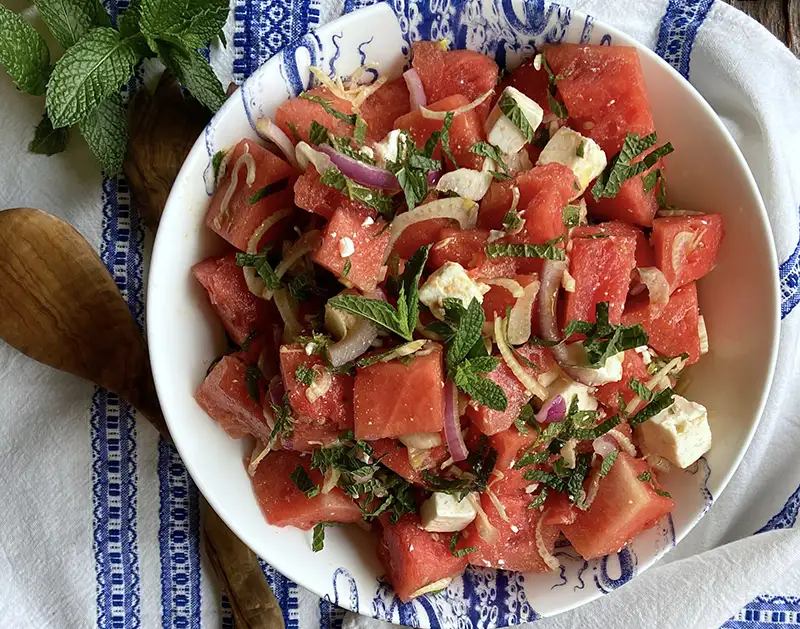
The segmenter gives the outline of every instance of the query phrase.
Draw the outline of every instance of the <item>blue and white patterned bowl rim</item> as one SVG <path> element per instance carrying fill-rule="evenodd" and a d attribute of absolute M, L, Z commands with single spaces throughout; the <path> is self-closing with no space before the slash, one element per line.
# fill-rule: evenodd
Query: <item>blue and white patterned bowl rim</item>
<path fill-rule="evenodd" d="M 482 0 L 452 1 L 396 0 L 360 9 L 307 34 L 270 59 L 242 84 L 237 97 L 231 98 L 203 132 L 209 163 L 205 178 L 208 183 L 211 157 L 240 138 L 242 131 L 227 127 L 226 114 L 233 107 L 243 106 L 255 138 L 256 119 L 272 113 L 279 103 L 311 86 L 312 77 L 309 68 L 312 64 L 334 74 L 346 75 L 367 61 L 380 61 L 378 72 L 394 77 L 407 65 L 411 41 L 449 39 L 452 48 L 468 48 L 492 56 L 501 67 L 512 69 L 546 44 L 564 42 L 606 45 L 635 43 L 623 34 L 569 8 L 539 0 Z M 560 543 L 555 551 L 563 566 L 557 573 L 535 575 L 472 567 L 441 593 L 425 595 L 403 604 L 388 585 L 378 580 L 367 588 L 342 566 L 331 571 L 329 590 L 315 592 L 331 603 L 387 621 L 415 627 L 493 628 L 509 626 L 562 612 L 619 588 L 670 550 L 709 509 L 714 499 L 708 486 L 711 470 L 705 457 L 686 472 L 671 471 L 664 483 L 676 499 L 677 511 L 640 536 L 619 553 L 588 562 L 579 557 L 568 544 Z M 662 53 L 680 67 L 682 50 L 666 41 Z M 303 584 L 302 569 L 279 566 L 288 575 Z M 283 85 L 274 85 L 274 64 L 278 64 Z M 673 515 L 685 523 L 677 537 Z M 365 25 L 379 25 L 380 39 Z M 691 28 L 691 20 L 677 25 L 678 30 Z M 715 485 L 723 488 L 733 470 Z M 536 610 L 528 600 L 535 591 Z M 687 33 L 681 32 L 675 41 L 683 41 Z M 572 593 L 560 597 L 559 591 Z"/>

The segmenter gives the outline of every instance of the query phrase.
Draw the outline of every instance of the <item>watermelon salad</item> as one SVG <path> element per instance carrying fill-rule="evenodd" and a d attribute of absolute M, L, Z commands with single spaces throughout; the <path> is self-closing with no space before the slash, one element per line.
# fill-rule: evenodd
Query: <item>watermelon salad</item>
<path fill-rule="evenodd" d="M 535 572 L 558 569 L 553 547 L 562 535 L 586 560 L 614 553 L 673 509 L 673 499 L 659 484 L 660 472 L 690 466 L 712 446 L 707 410 L 679 394 L 681 373 L 709 350 L 696 282 L 713 269 L 723 234 L 721 215 L 674 207 L 667 202 L 664 158 L 674 149 L 657 138 L 636 50 L 628 47 L 550 45 L 508 74 L 482 53 L 448 49 L 446 42 L 415 42 L 411 66 L 400 78 L 373 80 L 369 65 L 344 80 L 313 69 L 317 85 L 280 106 L 274 118 L 257 121 L 262 141 L 243 140 L 212 158 L 217 185 L 205 223 L 230 245 L 228 253 L 199 262 L 193 270 L 229 336 L 231 351 L 214 362 L 196 393 L 197 403 L 234 438 L 249 437 L 256 444 L 244 463 L 267 522 L 313 531 L 312 550 L 322 550 L 326 527 L 356 524 L 373 533 L 386 578 L 403 601 L 444 588 L 469 565 Z"/>

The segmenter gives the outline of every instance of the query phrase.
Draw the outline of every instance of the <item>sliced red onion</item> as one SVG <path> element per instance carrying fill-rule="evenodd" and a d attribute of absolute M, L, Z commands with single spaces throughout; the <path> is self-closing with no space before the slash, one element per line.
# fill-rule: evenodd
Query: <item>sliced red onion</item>
<path fill-rule="evenodd" d="M 410 101 L 410 111 L 415 111 L 419 109 L 419 107 L 427 105 L 427 100 L 423 84 L 416 69 L 412 68 L 405 72 L 403 76 L 409 91 Z"/>
<path fill-rule="evenodd" d="M 592 444 L 594 452 L 604 459 L 611 454 L 619 449 L 615 440 L 607 435 L 603 435 L 593 440 Z"/>
<path fill-rule="evenodd" d="M 276 376 L 270 383 L 268 391 L 269 391 L 270 401 L 277 406 L 283 405 L 285 393 L 285 388 L 281 376 Z"/>
<path fill-rule="evenodd" d="M 558 296 L 564 272 L 568 268 L 566 261 L 545 260 L 542 269 L 541 284 L 538 296 L 539 321 L 540 333 L 545 340 L 552 342 L 561 341 L 561 333 L 557 320 L 557 314 Z M 556 345 L 551 349 L 558 362 L 566 362 L 567 358 L 563 345 Z"/>
<path fill-rule="evenodd" d="M 454 383 L 448 378 L 445 384 L 445 396 L 444 427 L 445 437 L 450 455 L 454 462 L 465 460 L 469 453 L 463 438 L 457 411 L 458 406 L 457 399 L 457 391 Z"/>
<path fill-rule="evenodd" d="M 330 157 L 331 161 L 345 176 L 362 185 L 380 189 L 396 190 L 400 187 L 396 177 L 392 173 L 385 169 L 361 162 L 351 157 L 335 151 L 330 146 L 320 145 L 318 149 Z"/>
<path fill-rule="evenodd" d="M 328 356 L 332 366 L 337 367 L 341 366 L 359 357 L 370 348 L 371 344 L 378 336 L 378 328 L 368 320 L 358 316 L 353 326 L 341 340 L 331 345 L 327 348 Z"/>
<path fill-rule="evenodd" d="M 443 171 L 439 170 L 429 172 L 428 177 L 428 181 L 429 185 L 436 185 L 443 174 Z"/>
<path fill-rule="evenodd" d="M 565 399 L 560 395 L 556 395 L 545 402 L 540 410 L 535 417 L 537 422 L 542 423 L 557 423 L 562 421 L 566 417 L 567 407 Z"/>

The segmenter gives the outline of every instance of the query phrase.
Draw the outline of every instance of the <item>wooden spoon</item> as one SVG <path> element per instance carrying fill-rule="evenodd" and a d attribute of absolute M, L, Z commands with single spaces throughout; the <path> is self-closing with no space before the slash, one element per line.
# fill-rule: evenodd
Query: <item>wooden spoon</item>
<path fill-rule="evenodd" d="M 153 423 L 165 439 L 170 438 L 156 394 L 144 339 L 109 273 L 88 242 L 66 222 L 39 210 L 20 208 L 0 212 L 0 336 L 9 344 L 35 360 L 91 381 L 114 392 L 128 401 Z M 208 506 L 204 520 L 204 532 L 208 554 L 220 582 L 230 597 L 238 629 L 283 629 L 284 621 L 276 600 L 262 572 L 256 555 L 244 545 Z"/>

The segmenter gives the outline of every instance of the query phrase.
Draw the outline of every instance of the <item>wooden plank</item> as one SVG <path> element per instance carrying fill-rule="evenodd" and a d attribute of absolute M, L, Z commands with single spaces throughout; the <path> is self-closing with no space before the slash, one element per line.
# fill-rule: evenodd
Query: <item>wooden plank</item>
<path fill-rule="evenodd" d="M 800 0 L 729 0 L 730 4 L 748 14 L 757 20 L 788 46 L 796 55 L 800 56 Z"/>

